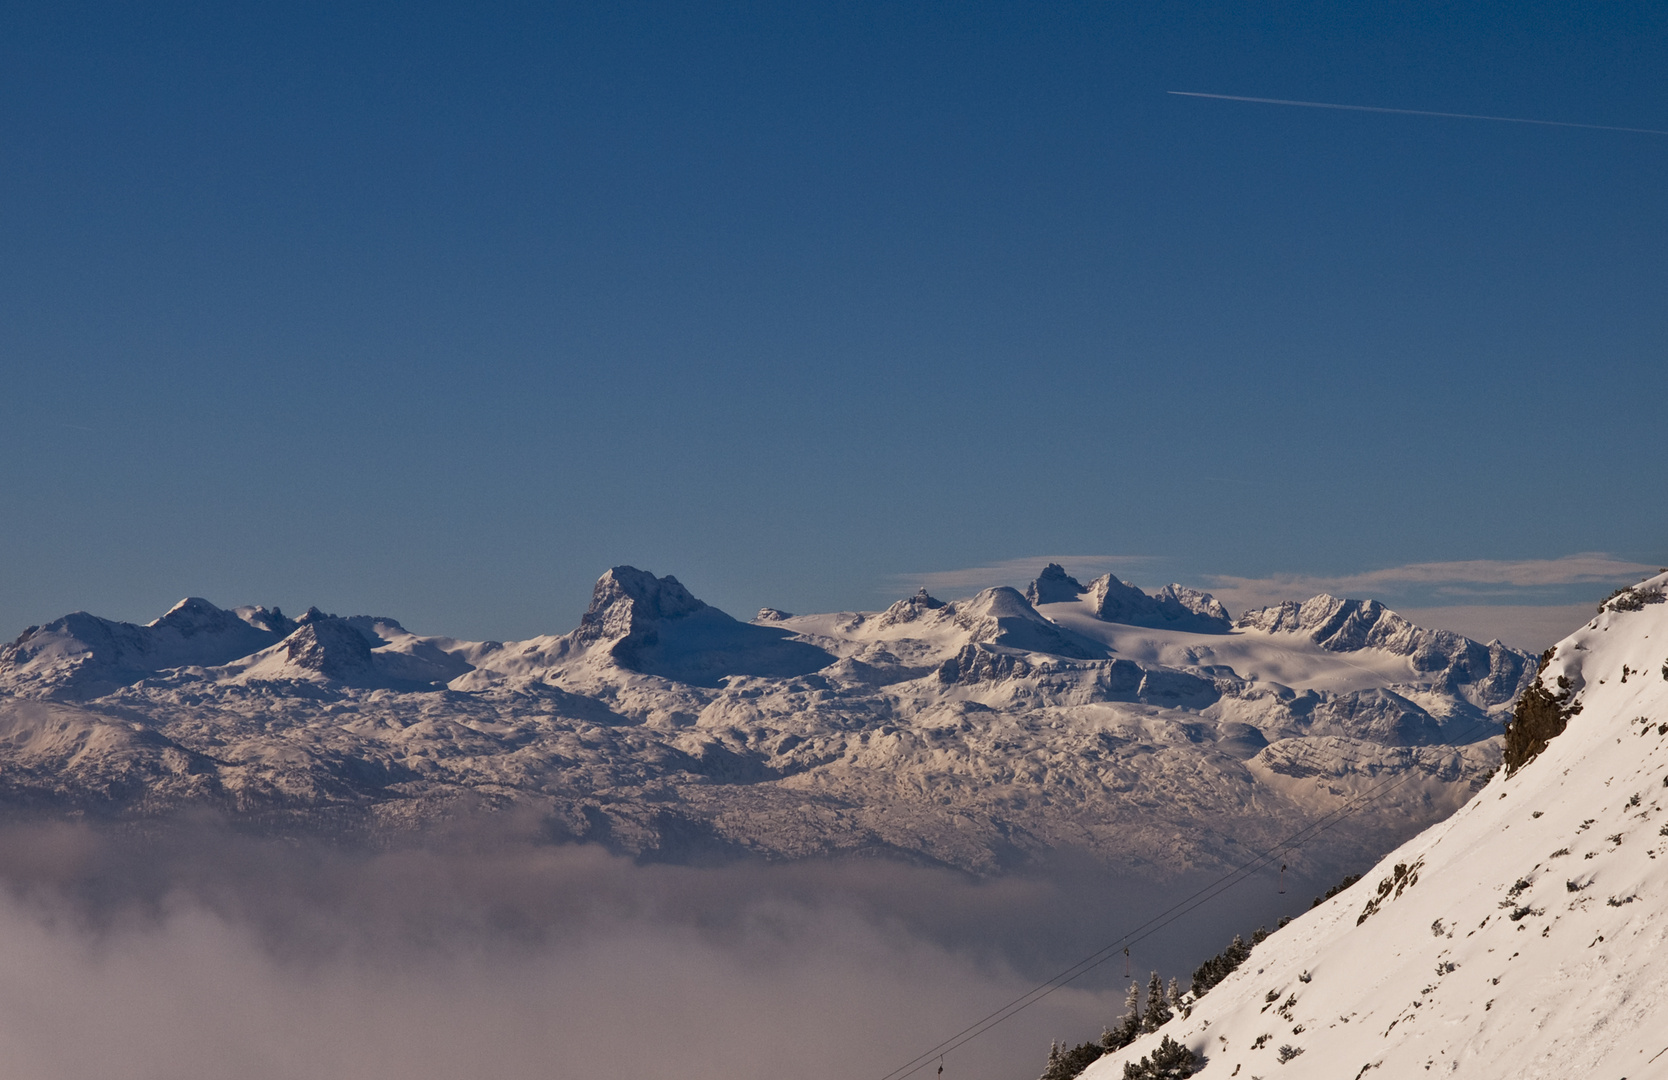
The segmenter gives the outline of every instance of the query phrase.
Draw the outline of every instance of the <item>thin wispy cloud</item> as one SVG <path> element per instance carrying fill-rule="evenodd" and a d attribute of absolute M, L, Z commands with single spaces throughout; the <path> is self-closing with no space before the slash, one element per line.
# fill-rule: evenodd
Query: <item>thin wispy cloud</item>
<path fill-rule="evenodd" d="M 1416 563 L 1345 575 L 1274 575 L 1263 577 L 1204 575 L 1202 582 L 1233 608 L 1254 607 L 1289 599 L 1303 599 L 1323 592 L 1342 596 L 1379 598 L 1415 590 L 1454 603 L 1476 605 L 1521 603 L 1536 590 L 1572 585 L 1598 585 L 1631 580 L 1657 572 L 1655 566 L 1621 559 L 1606 553 L 1586 552 L 1553 559 L 1509 560 L 1474 560 Z"/>

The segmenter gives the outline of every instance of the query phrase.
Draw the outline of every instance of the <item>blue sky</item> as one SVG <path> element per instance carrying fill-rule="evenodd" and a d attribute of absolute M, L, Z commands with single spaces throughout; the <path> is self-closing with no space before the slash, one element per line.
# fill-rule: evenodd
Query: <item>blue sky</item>
<path fill-rule="evenodd" d="M 1141 584 L 1344 581 L 1415 607 L 1572 604 L 1607 591 L 1607 578 L 1562 573 L 1569 555 L 1606 554 L 1620 579 L 1666 560 L 1668 320 L 1668 137 L 1175 98 L 1173 89 L 1656 128 L 1668 128 L 1668 10 L 1658 4 L 1160 5 L 209 5 L 55 4 L 0 9 L 0 419 L 9 449 L 0 479 L 0 636 L 74 608 L 148 620 L 182 595 L 396 615 L 416 630 L 504 638 L 570 628 L 598 572 L 619 562 L 673 574 L 727 610 L 870 608 L 914 581 L 1079 551 Z M 1461 580 L 1433 593 L 1425 564 L 1550 566 L 1534 584 Z"/>

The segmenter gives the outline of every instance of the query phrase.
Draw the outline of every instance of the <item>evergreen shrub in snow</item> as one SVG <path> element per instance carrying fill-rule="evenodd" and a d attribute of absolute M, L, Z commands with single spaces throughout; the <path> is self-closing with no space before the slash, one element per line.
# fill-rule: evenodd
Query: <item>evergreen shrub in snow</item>
<path fill-rule="evenodd" d="M 1178 1080 L 1192 1076 L 1201 1064 L 1193 1052 L 1166 1035 L 1154 1051 L 1137 1062 L 1124 1064 L 1124 1080 Z"/>

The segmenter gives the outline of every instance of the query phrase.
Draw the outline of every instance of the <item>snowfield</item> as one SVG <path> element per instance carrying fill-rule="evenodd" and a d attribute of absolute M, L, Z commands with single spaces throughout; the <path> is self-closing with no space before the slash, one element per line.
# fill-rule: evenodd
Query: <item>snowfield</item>
<path fill-rule="evenodd" d="M 1273 935 L 1238 970 L 1158 1031 L 1089 1065 L 1084 1080 L 1118 1080 L 1164 1038 L 1174 1038 L 1205 1061 L 1201 1074 L 1212 1077 L 1348 1078 L 1453 1075 L 1474 1078 L 1668 1077 L 1668 703 L 1668 573 L 1607 602 L 1598 618 L 1557 644 L 1538 679 L 1568 725 L 1540 754 L 1509 775 L 1503 769 L 1459 811 L 1386 855 L 1360 882 Z"/>
<path fill-rule="evenodd" d="M 920 593 L 881 611 L 795 616 L 769 608 L 745 623 L 696 599 L 675 579 L 620 566 L 603 575 L 577 630 L 518 642 L 471 642 L 412 634 L 392 618 L 222 608 L 192 597 L 145 627 L 77 613 L 25 632 L 0 652 L 0 799 L 16 811 L 142 822 L 186 808 L 209 808 L 261 828 L 383 836 L 423 829 L 465 813 L 532 812 L 550 840 L 582 840 L 664 860 L 742 854 L 787 858 L 853 853 L 887 854 L 989 874 L 1068 848 L 1155 878 L 1225 868 L 1388 776 L 1405 777 L 1393 796 L 1293 859 L 1293 871 L 1318 880 L 1359 865 L 1461 806 L 1498 764 L 1500 726 L 1535 666 L 1525 653 L 1414 626 L 1375 603 L 1322 596 L 1231 617 L 1211 596 L 1175 585 L 1149 595 L 1109 575 L 1085 585 L 1051 565 L 1025 592 L 1000 587 L 948 603 Z"/>

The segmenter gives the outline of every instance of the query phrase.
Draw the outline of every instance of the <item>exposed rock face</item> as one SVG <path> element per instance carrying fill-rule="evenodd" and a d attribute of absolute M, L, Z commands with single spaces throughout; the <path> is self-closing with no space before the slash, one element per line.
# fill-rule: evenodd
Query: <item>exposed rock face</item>
<path fill-rule="evenodd" d="M 971 599 L 954 604 L 956 621 L 971 632 L 973 640 L 1004 648 L 1084 659 L 1105 655 L 1105 649 L 1071 634 L 1044 617 L 1017 591 L 1007 586 L 984 590 Z"/>
<path fill-rule="evenodd" d="M 301 624 L 283 643 L 284 652 L 290 664 L 300 669 L 317 673 L 333 680 L 348 681 L 372 671 L 373 665 L 370 642 L 344 619 L 322 613 L 316 608 L 311 608 L 297 621 Z"/>
<path fill-rule="evenodd" d="M 590 605 L 573 637 L 583 645 L 605 640 L 614 641 L 617 654 L 628 654 L 637 647 L 655 643 L 660 622 L 682 618 L 708 607 L 692 595 L 673 577 L 656 578 L 653 574 L 626 566 L 610 568 L 597 582 Z"/>
<path fill-rule="evenodd" d="M 1153 596 L 1108 574 L 1094 580 L 1086 589 L 1086 599 L 1096 616 L 1104 621 L 1198 633 L 1226 633 L 1232 626 L 1226 609 L 1209 594 L 1175 585 L 1168 586 Z"/>
<path fill-rule="evenodd" d="M 1108 578 L 1082 591 L 1063 570 L 1038 579 L 1035 596 L 1070 596 L 1038 606 L 1005 587 L 949 603 L 920 592 L 880 612 L 768 617 L 745 624 L 698 600 L 675 579 L 620 566 L 604 574 L 576 631 L 519 642 L 465 642 L 410 634 L 393 619 L 221 608 L 193 599 L 146 628 L 78 614 L 28 632 L 0 655 L 1 796 L 9 805 L 132 818 L 206 805 L 270 827 L 384 831 L 421 828 L 467 807 L 533 810 L 552 834 L 668 859 L 741 851 L 781 858 L 877 851 L 988 872 L 1066 845 L 1157 874 L 1233 864 L 1243 846 L 1289 833 L 1377 777 L 1407 778 L 1373 816 L 1353 816 L 1305 854 L 1324 866 L 1382 848 L 1454 805 L 1495 767 L 1501 705 L 1477 688 L 1511 666 L 1437 666 L 1376 645 L 1372 633 L 1312 640 L 1313 628 L 1199 633 L 1220 611 L 1206 595 L 1173 587 L 1152 598 Z M 1107 622 L 1108 598 L 1132 595 L 1134 624 Z M 1399 649 L 1428 631 L 1386 636 Z"/>
<path fill-rule="evenodd" d="M 1490 707 L 1515 698 L 1529 673 L 1528 655 L 1495 642 L 1484 645 L 1452 632 L 1419 628 L 1376 601 L 1341 599 L 1322 594 L 1303 602 L 1291 601 L 1245 613 L 1235 625 L 1242 629 L 1301 636 L 1328 651 L 1341 653 L 1373 648 L 1409 658 L 1416 670 L 1441 678 L 1449 686 L 1465 685 L 1472 700 Z"/>
<path fill-rule="evenodd" d="M 1165 586 L 1153 595 L 1161 610 L 1172 611 L 1177 608 L 1200 618 L 1210 625 L 1214 633 L 1231 625 L 1231 617 L 1224 605 L 1209 593 L 1172 583 Z"/>
<path fill-rule="evenodd" d="M 1087 591 L 1086 587 L 1069 575 L 1057 564 L 1049 563 L 1028 587 L 1024 595 L 1027 601 L 1034 605 L 1068 601 L 1072 601 Z"/>
<path fill-rule="evenodd" d="M 1503 759 L 1508 775 L 1517 771 L 1544 751 L 1552 740 L 1564 732 L 1570 719 L 1581 710 L 1581 703 L 1572 700 L 1573 685 L 1568 675 L 1556 675 L 1556 690 L 1548 689 L 1543 680 L 1548 666 L 1555 654 L 1556 648 L 1547 650 L 1542 656 L 1534 679 L 1518 699 L 1512 719 L 1506 726 L 1503 750 Z"/>
<path fill-rule="evenodd" d="M 953 616 L 953 611 L 946 611 L 947 604 L 930 596 L 923 586 L 912 596 L 895 602 L 877 617 L 876 625 L 884 628 L 917 621 L 937 613 L 944 613 L 946 618 Z"/>

